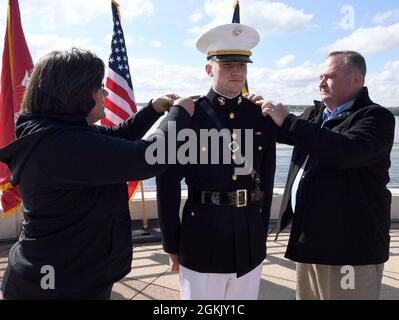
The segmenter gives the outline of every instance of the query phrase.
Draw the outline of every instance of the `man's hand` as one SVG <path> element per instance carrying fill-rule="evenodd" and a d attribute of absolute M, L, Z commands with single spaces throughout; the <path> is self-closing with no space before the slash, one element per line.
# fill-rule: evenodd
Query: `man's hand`
<path fill-rule="evenodd" d="M 281 127 L 289 113 L 286 109 L 282 104 L 267 100 L 259 100 L 255 103 L 258 105 L 262 108 L 262 112 L 264 116 L 270 116 L 275 123 L 280 127 Z"/>
<path fill-rule="evenodd" d="M 169 254 L 169 257 L 171 269 L 172 272 L 178 272 L 179 270 L 179 264 L 177 254 Z"/>
<path fill-rule="evenodd" d="M 174 105 L 177 105 L 185 109 L 190 115 L 191 116 L 193 116 L 194 111 L 195 107 L 194 102 L 192 98 L 180 98 L 174 101 Z"/>
<path fill-rule="evenodd" d="M 159 113 L 164 113 L 165 111 L 169 111 L 170 108 L 173 104 L 176 99 L 180 98 L 178 95 L 174 94 L 168 94 L 157 98 L 152 101 L 152 105 L 155 111 Z"/>

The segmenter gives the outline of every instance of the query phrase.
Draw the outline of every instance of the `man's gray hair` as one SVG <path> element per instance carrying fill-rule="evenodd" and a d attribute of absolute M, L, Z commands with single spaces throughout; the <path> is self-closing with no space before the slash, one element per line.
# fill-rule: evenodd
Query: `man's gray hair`
<path fill-rule="evenodd" d="M 353 51 L 333 51 L 335 52 L 331 52 L 328 56 L 329 57 L 340 55 L 344 55 L 345 57 L 344 63 L 348 70 L 354 72 L 358 72 L 362 74 L 364 78 L 365 77 L 367 72 L 367 68 L 366 63 L 364 58 L 360 53 Z"/>

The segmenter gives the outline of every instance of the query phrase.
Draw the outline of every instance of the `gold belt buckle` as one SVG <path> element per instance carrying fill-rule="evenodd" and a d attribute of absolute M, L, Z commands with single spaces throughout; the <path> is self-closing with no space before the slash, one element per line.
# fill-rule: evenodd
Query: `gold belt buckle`
<path fill-rule="evenodd" d="M 237 190 L 236 193 L 236 207 L 238 208 L 247 206 L 247 190 L 245 189 L 241 189 L 243 190 Z"/>

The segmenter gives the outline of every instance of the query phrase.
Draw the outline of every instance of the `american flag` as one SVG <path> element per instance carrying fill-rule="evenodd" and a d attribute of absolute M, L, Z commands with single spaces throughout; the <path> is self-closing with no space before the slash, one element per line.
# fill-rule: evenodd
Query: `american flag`
<path fill-rule="evenodd" d="M 126 120 L 137 112 L 130 70 L 128 60 L 128 56 L 123 31 L 120 20 L 119 6 L 115 1 L 111 1 L 114 25 L 111 46 L 111 53 L 109 59 L 109 64 L 108 73 L 105 86 L 108 92 L 108 95 L 104 102 L 106 118 L 102 120 L 102 124 L 111 126 L 115 126 Z"/>
<path fill-rule="evenodd" d="M 120 18 L 119 4 L 112 0 L 111 4 L 114 24 L 111 45 L 111 53 L 109 58 L 108 73 L 105 85 L 108 95 L 104 102 L 106 118 L 101 121 L 102 125 L 112 126 L 116 126 L 134 115 L 137 111 L 134 94 L 125 40 Z M 128 182 L 128 195 L 129 199 L 134 193 L 138 185 L 139 181 Z"/>

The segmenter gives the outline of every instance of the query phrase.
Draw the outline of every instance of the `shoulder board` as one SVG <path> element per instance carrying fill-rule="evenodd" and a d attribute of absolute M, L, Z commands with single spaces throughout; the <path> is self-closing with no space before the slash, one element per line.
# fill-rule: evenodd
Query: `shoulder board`
<path fill-rule="evenodd" d="M 189 97 L 192 98 L 194 102 L 195 103 L 199 103 L 203 100 L 204 100 L 206 96 L 204 95 L 195 95 L 197 96 L 193 96 Z"/>

